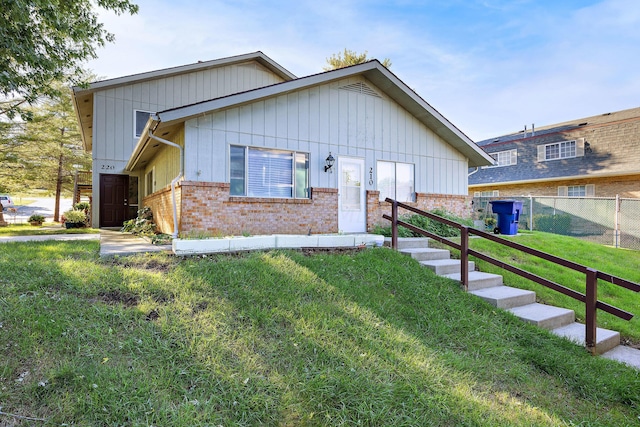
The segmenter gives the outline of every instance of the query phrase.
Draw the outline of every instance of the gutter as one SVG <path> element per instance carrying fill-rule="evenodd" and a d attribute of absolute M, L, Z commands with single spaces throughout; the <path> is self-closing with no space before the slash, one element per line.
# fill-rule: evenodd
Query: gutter
<path fill-rule="evenodd" d="M 174 229 L 172 236 L 174 239 L 178 237 L 178 229 L 177 208 L 177 204 L 175 191 L 175 187 L 180 178 L 182 178 L 184 172 L 183 168 L 183 164 L 184 152 L 183 147 L 175 143 L 156 136 L 152 132 L 150 128 L 148 131 L 148 136 L 152 139 L 156 141 L 175 148 L 178 148 L 180 153 L 180 169 L 179 173 L 171 182 L 171 192 L 173 213 Z"/>

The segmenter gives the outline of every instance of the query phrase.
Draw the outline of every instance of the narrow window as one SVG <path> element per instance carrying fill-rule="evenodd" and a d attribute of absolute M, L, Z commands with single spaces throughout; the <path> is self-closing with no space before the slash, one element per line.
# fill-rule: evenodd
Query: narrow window
<path fill-rule="evenodd" d="M 413 202 L 415 199 L 415 184 L 414 164 L 395 162 L 377 161 L 377 187 L 380 192 L 379 200 L 383 201 L 388 197 L 403 202 Z"/>
<path fill-rule="evenodd" d="M 246 166 L 245 161 L 245 148 L 237 146 L 230 146 L 230 194 L 233 196 L 239 196 L 246 195 L 245 180 L 245 170 Z"/>
<path fill-rule="evenodd" d="M 139 139 L 149 118 L 151 113 L 147 111 L 138 110 L 134 110 L 134 136 Z"/>

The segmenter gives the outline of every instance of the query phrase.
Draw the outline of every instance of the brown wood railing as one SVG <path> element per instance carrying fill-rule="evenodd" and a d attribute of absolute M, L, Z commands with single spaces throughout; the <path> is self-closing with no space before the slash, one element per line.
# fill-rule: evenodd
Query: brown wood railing
<path fill-rule="evenodd" d="M 585 303 L 585 320 L 586 326 L 585 342 L 587 349 L 594 355 L 596 351 L 596 338 L 597 308 L 627 321 L 634 317 L 631 313 L 597 300 L 597 284 L 599 279 L 630 290 L 636 292 L 640 292 L 640 284 L 635 283 L 597 270 L 508 240 L 487 232 L 469 227 L 431 213 L 423 211 L 412 206 L 388 198 L 384 200 L 392 205 L 391 216 L 384 214 L 383 218 L 392 221 L 392 247 L 397 250 L 398 226 L 402 226 L 460 251 L 461 281 L 465 291 L 468 290 L 469 276 L 468 265 L 469 255 L 485 261 L 561 293 L 577 300 Z M 475 235 L 514 249 L 579 272 L 585 274 L 586 279 L 586 294 L 581 293 L 469 248 L 469 235 Z M 398 216 L 398 207 L 460 230 L 460 244 L 422 229 L 400 220 Z"/>

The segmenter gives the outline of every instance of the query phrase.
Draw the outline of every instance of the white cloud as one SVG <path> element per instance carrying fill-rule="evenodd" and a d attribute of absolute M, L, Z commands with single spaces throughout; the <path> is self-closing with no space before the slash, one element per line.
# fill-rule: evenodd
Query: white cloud
<path fill-rule="evenodd" d="M 261 50 L 296 75 L 303 76 L 321 71 L 327 57 L 346 48 L 360 52 L 367 50 L 370 57 L 392 60 L 392 71 L 462 130 L 474 139 L 482 139 L 517 130 L 533 122 L 542 125 L 638 106 L 640 97 L 640 60 L 636 55 L 640 40 L 640 6 L 629 0 L 609 0 L 584 2 L 580 1 L 557 2 L 480 0 L 472 3 L 465 1 L 441 2 L 338 0 L 330 2 L 284 0 L 268 2 L 249 0 L 200 2 L 192 1 L 179 2 L 139 0 L 140 13 L 132 17 L 103 13 L 101 17 L 107 29 L 116 35 L 116 43 L 99 50 L 99 58 L 88 65 L 101 76 L 114 77 Z"/>

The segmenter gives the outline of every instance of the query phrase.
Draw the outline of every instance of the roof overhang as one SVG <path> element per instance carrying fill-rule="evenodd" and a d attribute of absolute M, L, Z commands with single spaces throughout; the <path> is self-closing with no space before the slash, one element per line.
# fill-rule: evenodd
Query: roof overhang
<path fill-rule="evenodd" d="M 331 82 L 360 74 L 404 108 L 467 158 L 470 167 L 490 165 L 494 164 L 494 159 L 405 84 L 376 59 L 365 63 L 326 72 L 215 99 L 159 112 L 146 123 L 154 132 L 160 131 L 165 132 L 190 119 L 219 110 L 235 107 L 314 86 Z M 126 168 L 136 168 L 139 160 L 145 157 L 144 151 L 149 147 L 142 136 Z"/>
<path fill-rule="evenodd" d="M 251 61 L 257 62 L 286 81 L 296 79 L 296 76 L 274 61 L 263 53 L 259 51 L 251 53 L 209 61 L 203 61 L 196 63 L 138 74 L 100 81 L 91 83 L 85 86 L 73 86 L 72 91 L 72 97 L 77 119 L 81 127 L 81 136 L 85 150 L 89 152 L 92 148 L 93 104 L 94 92 L 132 84 L 179 75 L 191 72 L 199 71 Z"/>

